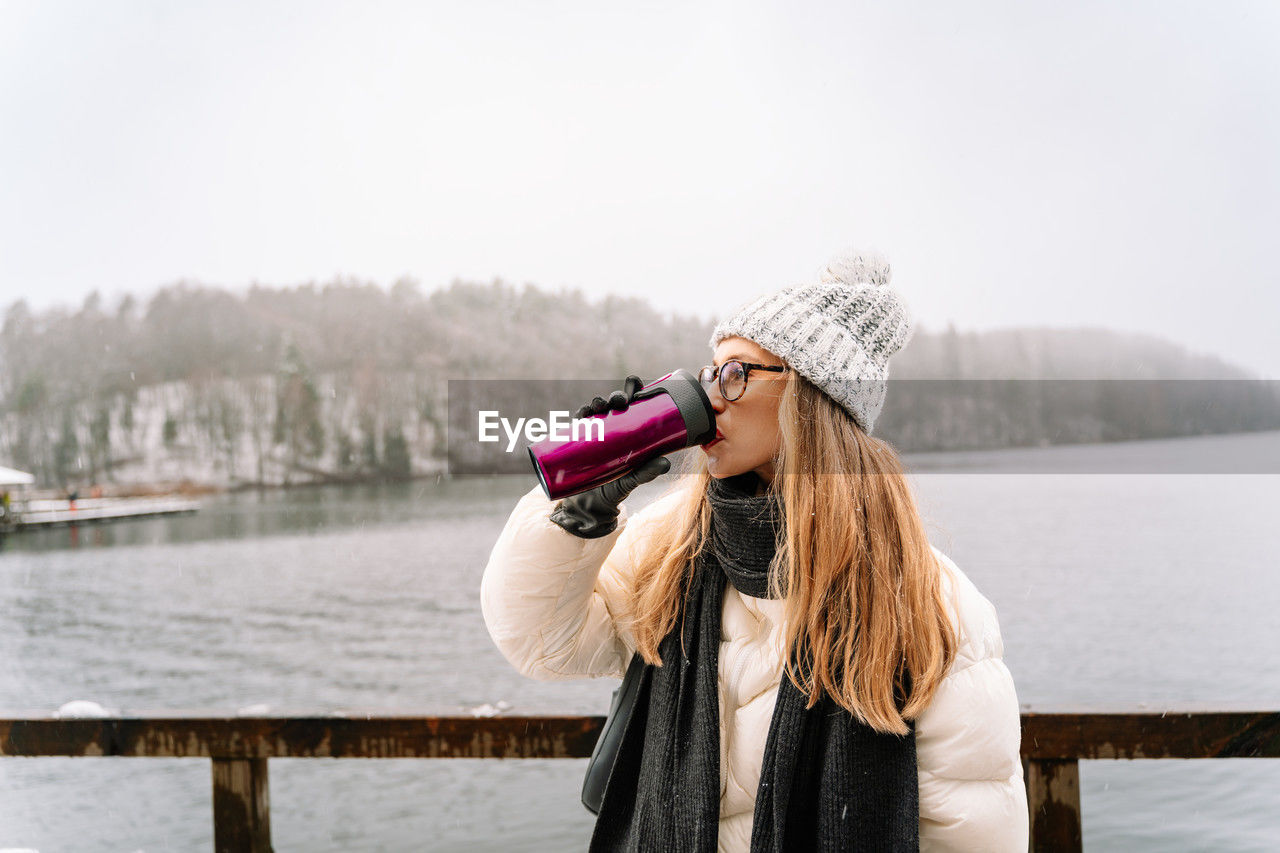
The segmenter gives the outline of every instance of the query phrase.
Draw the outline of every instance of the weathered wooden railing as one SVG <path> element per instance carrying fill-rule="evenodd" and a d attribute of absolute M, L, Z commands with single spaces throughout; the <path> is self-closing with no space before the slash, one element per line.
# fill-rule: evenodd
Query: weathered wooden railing
<path fill-rule="evenodd" d="M 48 757 L 53 756 L 194 757 L 212 759 L 214 839 L 217 851 L 269 851 L 271 847 L 267 765 L 270 758 L 588 758 L 603 724 L 603 717 L 559 716 L 520 717 L 332 716 L 308 717 L 173 717 L 65 719 L 25 717 L 0 719 L 0 756 Z M 1080 850 L 1082 845 L 1078 763 L 1080 759 L 1129 759 L 1254 757 L 1280 757 L 1280 712 L 1027 713 L 1022 715 L 1022 745 L 1034 850 Z"/>
<path fill-rule="evenodd" d="M 1158 713 L 1023 713 L 1022 718 L 1022 750 L 1031 822 L 1031 845 L 1033 850 L 1081 850 L 1082 841 L 1078 762 L 1082 759 L 1164 759 L 1280 757 L 1280 712 L 1170 712 Z"/>

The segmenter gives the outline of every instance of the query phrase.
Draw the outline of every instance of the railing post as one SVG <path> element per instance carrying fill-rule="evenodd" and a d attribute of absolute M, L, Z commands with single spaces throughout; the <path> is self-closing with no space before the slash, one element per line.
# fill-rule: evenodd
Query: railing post
<path fill-rule="evenodd" d="M 1081 815 L 1078 760 L 1067 760 L 1030 760 L 1026 762 L 1026 780 L 1030 825 L 1031 851 L 1082 851 Z"/>
<path fill-rule="evenodd" d="M 271 853 L 267 758 L 233 759 L 213 757 L 212 762 L 214 828 L 214 845 L 216 853 Z"/>

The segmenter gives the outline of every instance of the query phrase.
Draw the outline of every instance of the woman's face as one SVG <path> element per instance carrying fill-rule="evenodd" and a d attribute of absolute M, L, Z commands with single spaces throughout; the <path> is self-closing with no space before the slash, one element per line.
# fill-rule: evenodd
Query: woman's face
<path fill-rule="evenodd" d="M 716 414 L 717 438 L 702 446 L 711 476 L 720 479 L 754 471 L 767 483 L 772 482 L 774 471 L 774 460 L 780 445 L 778 411 L 786 381 L 786 373 L 750 370 L 747 376 L 746 390 L 736 401 L 728 402 L 721 394 L 718 381 L 713 382 L 706 389 Z M 713 364 L 718 367 L 731 360 L 764 365 L 782 365 L 782 360 L 752 341 L 741 337 L 730 337 L 721 341 L 714 351 Z"/>

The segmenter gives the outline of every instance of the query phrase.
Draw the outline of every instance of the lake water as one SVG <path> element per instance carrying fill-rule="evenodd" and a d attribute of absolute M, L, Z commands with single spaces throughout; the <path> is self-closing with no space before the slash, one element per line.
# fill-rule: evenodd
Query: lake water
<path fill-rule="evenodd" d="M 228 711 L 264 703 L 272 713 L 362 710 L 459 713 L 482 703 L 510 702 L 514 713 L 604 713 L 613 681 L 540 683 L 518 677 L 490 644 L 479 611 L 478 584 L 490 547 L 530 477 L 229 495 L 207 499 L 197 515 L 13 535 L 0 542 L 0 709 L 47 714 L 69 699 L 89 699 L 123 712 Z M 966 473 L 939 473 L 933 460 L 916 459 L 915 489 L 937 545 L 952 556 L 997 607 L 1021 703 L 1037 709 L 1280 709 L 1280 581 L 1273 538 L 1280 476 L 1272 474 L 1030 474 L 983 453 L 950 460 Z M 568 850 L 584 848 L 594 820 L 577 801 L 585 761 L 299 760 L 271 760 L 271 821 L 276 850 Z M 0 759 L 0 847 L 115 851 L 208 850 L 212 846 L 210 766 L 207 759 Z M 1280 760 L 1082 762 L 1085 848 L 1104 850 L 1274 850 L 1280 839 Z M 1140 453 L 1181 458 L 1199 439 L 1144 443 Z M 1245 452 L 1280 448 L 1280 435 L 1241 437 Z M 636 508 L 660 494 L 660 482 L 633 497 Z M 1099 471 L 1116 448 L 1099 448 Z"/>

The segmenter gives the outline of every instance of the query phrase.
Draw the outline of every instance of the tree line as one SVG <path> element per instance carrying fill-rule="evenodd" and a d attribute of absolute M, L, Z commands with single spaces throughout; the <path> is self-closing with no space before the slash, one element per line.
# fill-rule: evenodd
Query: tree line
<path fill-rule="evenodd" d="M 146 300 L 127 295 L 110 305 L 95 293 L 77 307 L 34 311 L 22 300 L 7 306 L 0 329 L 0 463 L 35 472 L 42 484 L 68 486 L 121 479 L 189 477 L 225 485 L 403 477 L 441 469 L 447 443 L 447 379 L 593 379 L 614 387 L 628 372 L 651 378 L 679 366 L 695 369 L 708 361 L 712 319 L 659 311 L 641 299 L 612 296 L 592 300 L 579 291 L 460 281 L 428 293 L 408 278 L 388 287 L 342 278 L 327 284 L 233 290 L 182 282 L 161 289 Z M 1068 393 L 1047 383 L 969 385 L 954 380 L 1030 379 L 1247 379 L 1246 372 L 1160 339 L 1096 329 L 1012 329 L 966 332 L 921 329 L 893 362 L 892 378 L 934 382 L 891 382 L 890 399 L 876 431 L 905 450 L 1100 440 L 1277 427 L 1280 407 L 1269 387 L 1224 406 L 1208 383 L 1190 400 L 1159 400 L 1118 390 Z M 999 411 L 996 426 L 972 415 Z"/>

